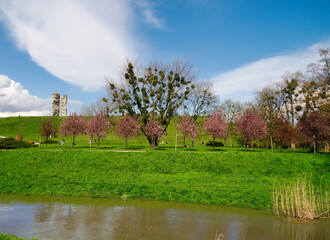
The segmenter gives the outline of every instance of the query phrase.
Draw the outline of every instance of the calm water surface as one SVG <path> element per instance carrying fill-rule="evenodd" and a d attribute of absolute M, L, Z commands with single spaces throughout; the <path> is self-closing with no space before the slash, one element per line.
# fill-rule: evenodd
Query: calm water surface
<path fill-rule="evenodd" d="M 252 240 L 279 239 L 289 240 L 330 239 L 330 221 L 326 219 L 303 223 L 291 222 L 284 218 L 273 216 L 270 212 L 228 207 L 151 201 L 137 200 L 124 201 L 117 199 L 99 199 L 56 197 L 42 197 L 0 196 L 0 232 L 27 238 L 52 239 L 110 239 L 115 240 L 119 239 L 146 240 L 150 239 L 165 240 L 173 239 L 210 240 L 216 239 L 216 234 L 223 234 L 225 240 Z"/>

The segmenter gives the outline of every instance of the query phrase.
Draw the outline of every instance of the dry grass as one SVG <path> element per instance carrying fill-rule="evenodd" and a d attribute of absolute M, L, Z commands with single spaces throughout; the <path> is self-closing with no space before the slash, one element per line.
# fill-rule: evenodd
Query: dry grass
<path fill-rule="evenodd" d="M 330 204 L 328 187 L 326 184 L 322 184 L 317 188 L 312 184 L 311 180 L 311 175 L 307 177 L 307 173 L 305 173 L 294 180 L 287 182 L 285 180 L 281 181 L 275 179 L 273 193 L 273 213 L 277 215 L 283 215 L 292 218 L 300 219 L 305 220 L 311 220 L 321 218 L 330 218 L 329 208 L 330 210 Z"/>

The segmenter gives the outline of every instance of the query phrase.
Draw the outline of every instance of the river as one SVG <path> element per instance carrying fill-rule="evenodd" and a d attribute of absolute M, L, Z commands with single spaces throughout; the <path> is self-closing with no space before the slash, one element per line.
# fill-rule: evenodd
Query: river
<path fill-rule="evenodd" d="M 62 197 L 20 196 L 0 196 L 0 232 L 26 238 L 51 239 L 105 239 L 115 240 L 119 239 L 146 240 L 150 239 L 165 240 L 173 239 L 210 240 L 220 239 L 227 240 L 252 240 L 279 239 L 289 240 L 330 239 L 330 219 L 307 222 L 290 221 L 283 217 L 274 216 L 270 212 L 247 209 L 206 205 L 179 203 L 139 200 L 101 199 Z"/>

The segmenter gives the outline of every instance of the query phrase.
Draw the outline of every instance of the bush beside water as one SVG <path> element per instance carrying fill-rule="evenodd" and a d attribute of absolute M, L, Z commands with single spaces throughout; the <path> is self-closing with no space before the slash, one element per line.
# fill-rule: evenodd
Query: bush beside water
<path fill-rule="evenodd" d="M 0 240 L 27 240 L 27 239 L 19 237 L 12 235 L 0 233 Z M 34 239 L 30 239 L 33 240 L 39 240 L 35 238 L 32 238 Z"/>

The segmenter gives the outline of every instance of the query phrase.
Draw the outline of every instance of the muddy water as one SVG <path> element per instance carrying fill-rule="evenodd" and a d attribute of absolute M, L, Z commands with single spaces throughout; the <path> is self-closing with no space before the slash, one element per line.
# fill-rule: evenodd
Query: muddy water
<path fill-rule="evenodd" d="M 330 239 L 330 221 L 326 219 L 312 222 L 299 223 L 290 221 L 281 217 L 276 217 L 268 212 L 237 208 L 190 204 L 137 200 L 124 201 L 117 199 L 99 199 L 52 197 L 34 197 L 0 196 L 0 233 L 12 234 L 26 238 L 53 239 L 110 239 L 115 240 L 120 239 L 149 240 L 185 239 L 212 240 L 217 239 L 215 234 L 222 234 L 221 239 L 229 240 L 244 239 L 248 240 L 283 239 L 295 239 L 299 240 L 310 239 Z"/>

